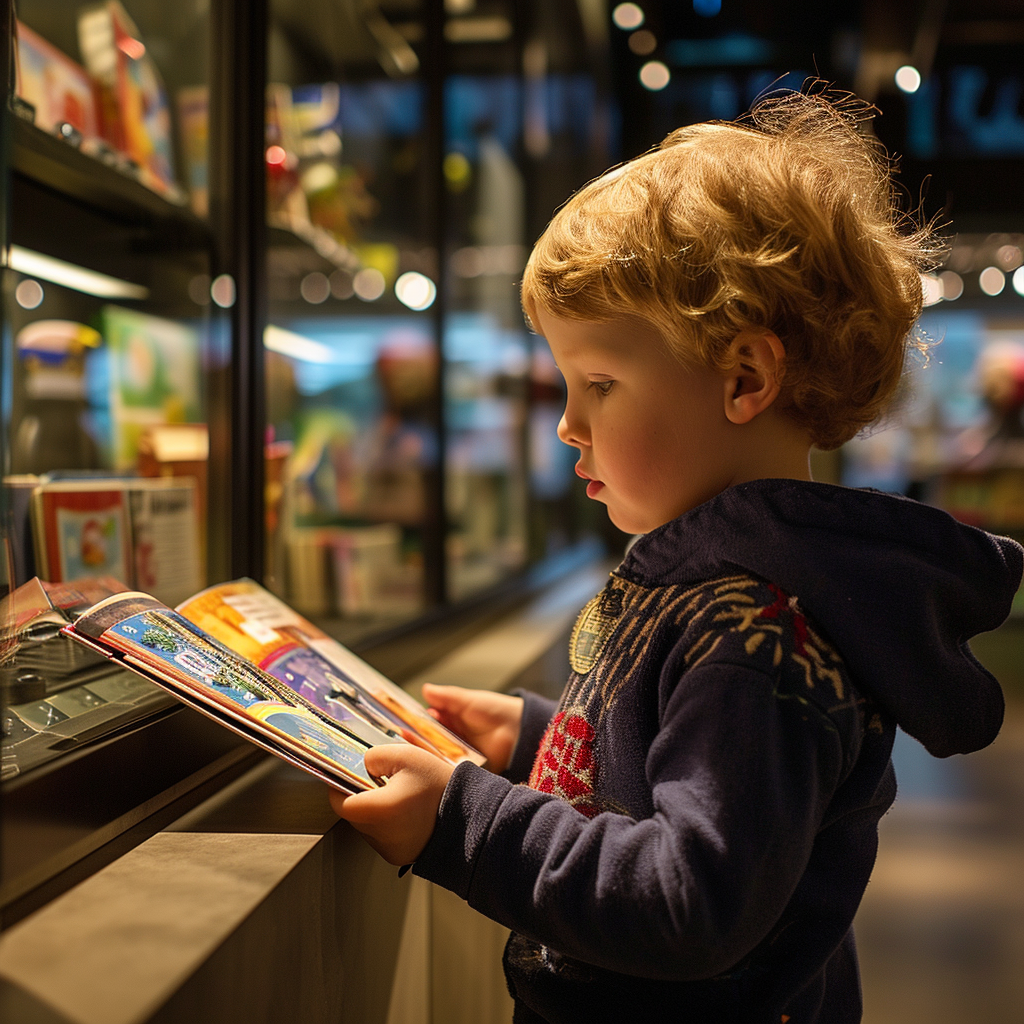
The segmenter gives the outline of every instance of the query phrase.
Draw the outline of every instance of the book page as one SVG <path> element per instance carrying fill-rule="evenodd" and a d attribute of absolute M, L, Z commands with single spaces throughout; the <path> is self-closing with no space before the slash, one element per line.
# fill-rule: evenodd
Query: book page
<path fill-rule="evenodd" d="M 215 585 L 178 606 L 178 612 L 333 716 L 343 708 L 385 730 L 389 729 L 453 763 L 467 758 L 480 765 L 486 759 L 476 750 L 431 717 L 419 702 L 253 580 L 245 579 Z"/>
<path fill-rule="evenodd" d="M 321 772 L 326 769 L 349 791 L 377 786 L 362 761 L 367 748 L 380 740 L 369 741 L 329 717 L 261 669 L 202 632 L 193 623 L 147 595 L 133 592 L 105 599 L 64 630 L 107 652 L 199 709 L 253 740 L 255 734 L 276 753 L 282 750 L 313 764 Z"/>

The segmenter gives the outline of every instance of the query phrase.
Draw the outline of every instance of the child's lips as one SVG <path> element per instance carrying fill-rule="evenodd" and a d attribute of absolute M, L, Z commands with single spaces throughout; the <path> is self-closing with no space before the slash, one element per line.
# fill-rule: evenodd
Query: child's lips
<path fill-rule="evenodd" d="M 584 472 L 577 463 L 575 467 L 576 474 L 583 479 L 588 481 L 586 493 L 589 498 L 594 498 L 600 491 L 604 487 L 604 483 L 591 477 L 585 472 Z"/>

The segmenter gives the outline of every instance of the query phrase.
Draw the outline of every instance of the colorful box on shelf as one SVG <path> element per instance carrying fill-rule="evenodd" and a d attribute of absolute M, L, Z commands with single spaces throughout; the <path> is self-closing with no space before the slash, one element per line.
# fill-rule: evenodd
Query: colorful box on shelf
<path fill-rule="evenodd" d="M 167 93 L 158 70 L 147 50 L 138 29 L 119 0 L 107 0 L 84 9 L 78 16 L 79 45 L 85 65 L 98 87 L 101 132 L 111 146 L 128 156 L 137 167 L 140 181 L 176 202 L 184 202 L 184 196 L 174 177 L 171 119 Z"/>
<path fill-rule="evenodd" d="M 85 69 L 19 20 L 16 24 L 17 35 L 16 60 L 16 95 L 32 108 L 34 123 L 44 131 L 61 135 L 70 141 L 95 140 L 100 134 L 94 83 Z M 76 139 L 68 129 L 77 133 Z"/>
<path fill-rule="evenodd" d="M 84 68 L 24 23 L 17 21 L 16 76 L 16 111 L 43 131 L 58 136 L 138 181 L 178 206 L 185 204 L 185 195 L 175 179 L 170 110 L 165 86 L 133 22 L 118 0 L 111 0 L 82 10 L 77 24 Z"/>

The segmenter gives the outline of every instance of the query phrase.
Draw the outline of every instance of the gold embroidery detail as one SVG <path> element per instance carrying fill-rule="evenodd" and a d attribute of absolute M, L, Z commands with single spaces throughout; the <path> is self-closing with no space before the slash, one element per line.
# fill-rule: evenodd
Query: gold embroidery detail
<path fill-rule="evenodd" d="M 745 650 L 748 655 L 752 655 L 759 647 L 765 638 L 765 633 L 760 631 L 750 636 L 745 643 Z"/>
<path fill-rule="evenodd" d="M 619 622 L 626 595 L 623 589 L 610 584 L 586 605 L 580 613 L 573 628 L 569 645 L 569 656 L 572 669 L 579 675 L 586 675 L 598 661 L 609 638 Z"/>

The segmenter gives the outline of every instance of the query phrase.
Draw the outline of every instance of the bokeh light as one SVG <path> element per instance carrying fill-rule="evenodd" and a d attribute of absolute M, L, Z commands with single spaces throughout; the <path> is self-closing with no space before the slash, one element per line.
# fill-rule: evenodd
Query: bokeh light
<path fill-rule="evenodd" d="M 329 281 L 331 293 L 336 299 L 345 300 L 350 298 L 354 295 L 353 278 L 352 274 L 345 270 L 339 268 L 330 275 Z"/>
<path fill-rule="evenodd" d="M 454 151 L 446 155 L 443 162 L 443 173 L 449 187 L 452 191 L 461 191 L 468 186 L 472 175 L 472 167 L 466 156 L 460 152 Z"/>
<path fill-rule="evenodd" d="M 657 40 L 653 33 L 644 29 L 631 34 L 628 40 L 628 45 L 631 51 L 636 54 L 642 56 L 646 56 L 652 53 L 657 47 Z"/>
<path fill-rule="evenodd" d="M 25 279 L 18 284 L 15 290 L 15 299 L 21 307 L 29 310 L 37 308 L 42 302 L 44 297 L 44 290 L 38 282 L 32 279 Z"/>
<path fill-rule="evenodd" d="M 331 295 L 331 285 L 326 275 L 318 271 L 314 271 L 304 276 L 300 284 L 300 292 L 304 300 L 312 304 L 319 304 L 325 301 Z"/>
<path fill-rule="evenodd" d="M 234 305 L 236 297 L 235 283 L 231 275 L 224 273 L 213 280 L 210 290 L 213 301 L 221 308 L 229 308 Z"/>
<path fill-rule="evenodd" d="M 395 294 L 402 303 L 411 309 L 418 311 L 428 309 L 435 300 L 437 290 L 435 284 L 429 277 L 417 272 L 406 272 L 399 276 L 395 285 Z"/>
<path fill-rule="evenodd" d="M 903 65 L 896 72 L 894 77 L 895 83 L 900 90 L 908 94 L 916 92 L 920 87 L 922 83 L 922 77 L 919 71 L 911 65 Z"/>
<path fill-rule="evenodd" d="M 979 275 L 979 284 L 982 290 L 986 295 L 993 296 L 999 295 L 1003 290 L 1005 286 L 1005 276 L 999 268 L 992 266 L 983 269 Z"/>
<path fill-rule="evenodd" d="M 718 15 L 721 10 L 721 0 L 693 0 L 693 8 L 696 13 L 701 16 L 710 18 Z"/>
<path fill-rule="evenodd" d="M 386 287 L 386 281 L 382 272 L 374 267 L 364 267 L 354 276 L 352 284 L 355 295 L 362 300 L 369 302 L 375 301 L 383 295 Z"/>
<path fill-rule="evenodd" d="M 649 61 L 640 69 L 639 78 L 642 85 L 649 90 L 658 91 L 665 88 L 671 80 L 671 74 L 667 66 L 662 61 Z"/>
<path fill-rule="evenodd" d="M 962 295 L 964 288 L 964 283 L 962 277 L 954 271 L 946 270 L 939 274 L 938 278 L 942 288 L 942 298 L 948 301 L 954 301 Z"/>
<path fill-rule="evenodd" d="M 643 10 L 635 3 L 625 2 L 617 5 L 612 12 L 612 18 L 615 25 L 625 31 L 635 30 L 643 25 L 645 18 Z"/>
<path fill-rule="evenodd" d="M 1020 295 L 1024 296 L 1024 267 L 1019 267 L 1013 274 L 1011 279 L 1014 290 Z"/>
<path fill-rule="evenodd" d="M 935 304 L 942 300 L 943 296 L 943 288 L 941 283 L 937 277 L 933 274 L 922 274 L 921 279 L 923 303 L 924 306 L 930 306 Z"/>

